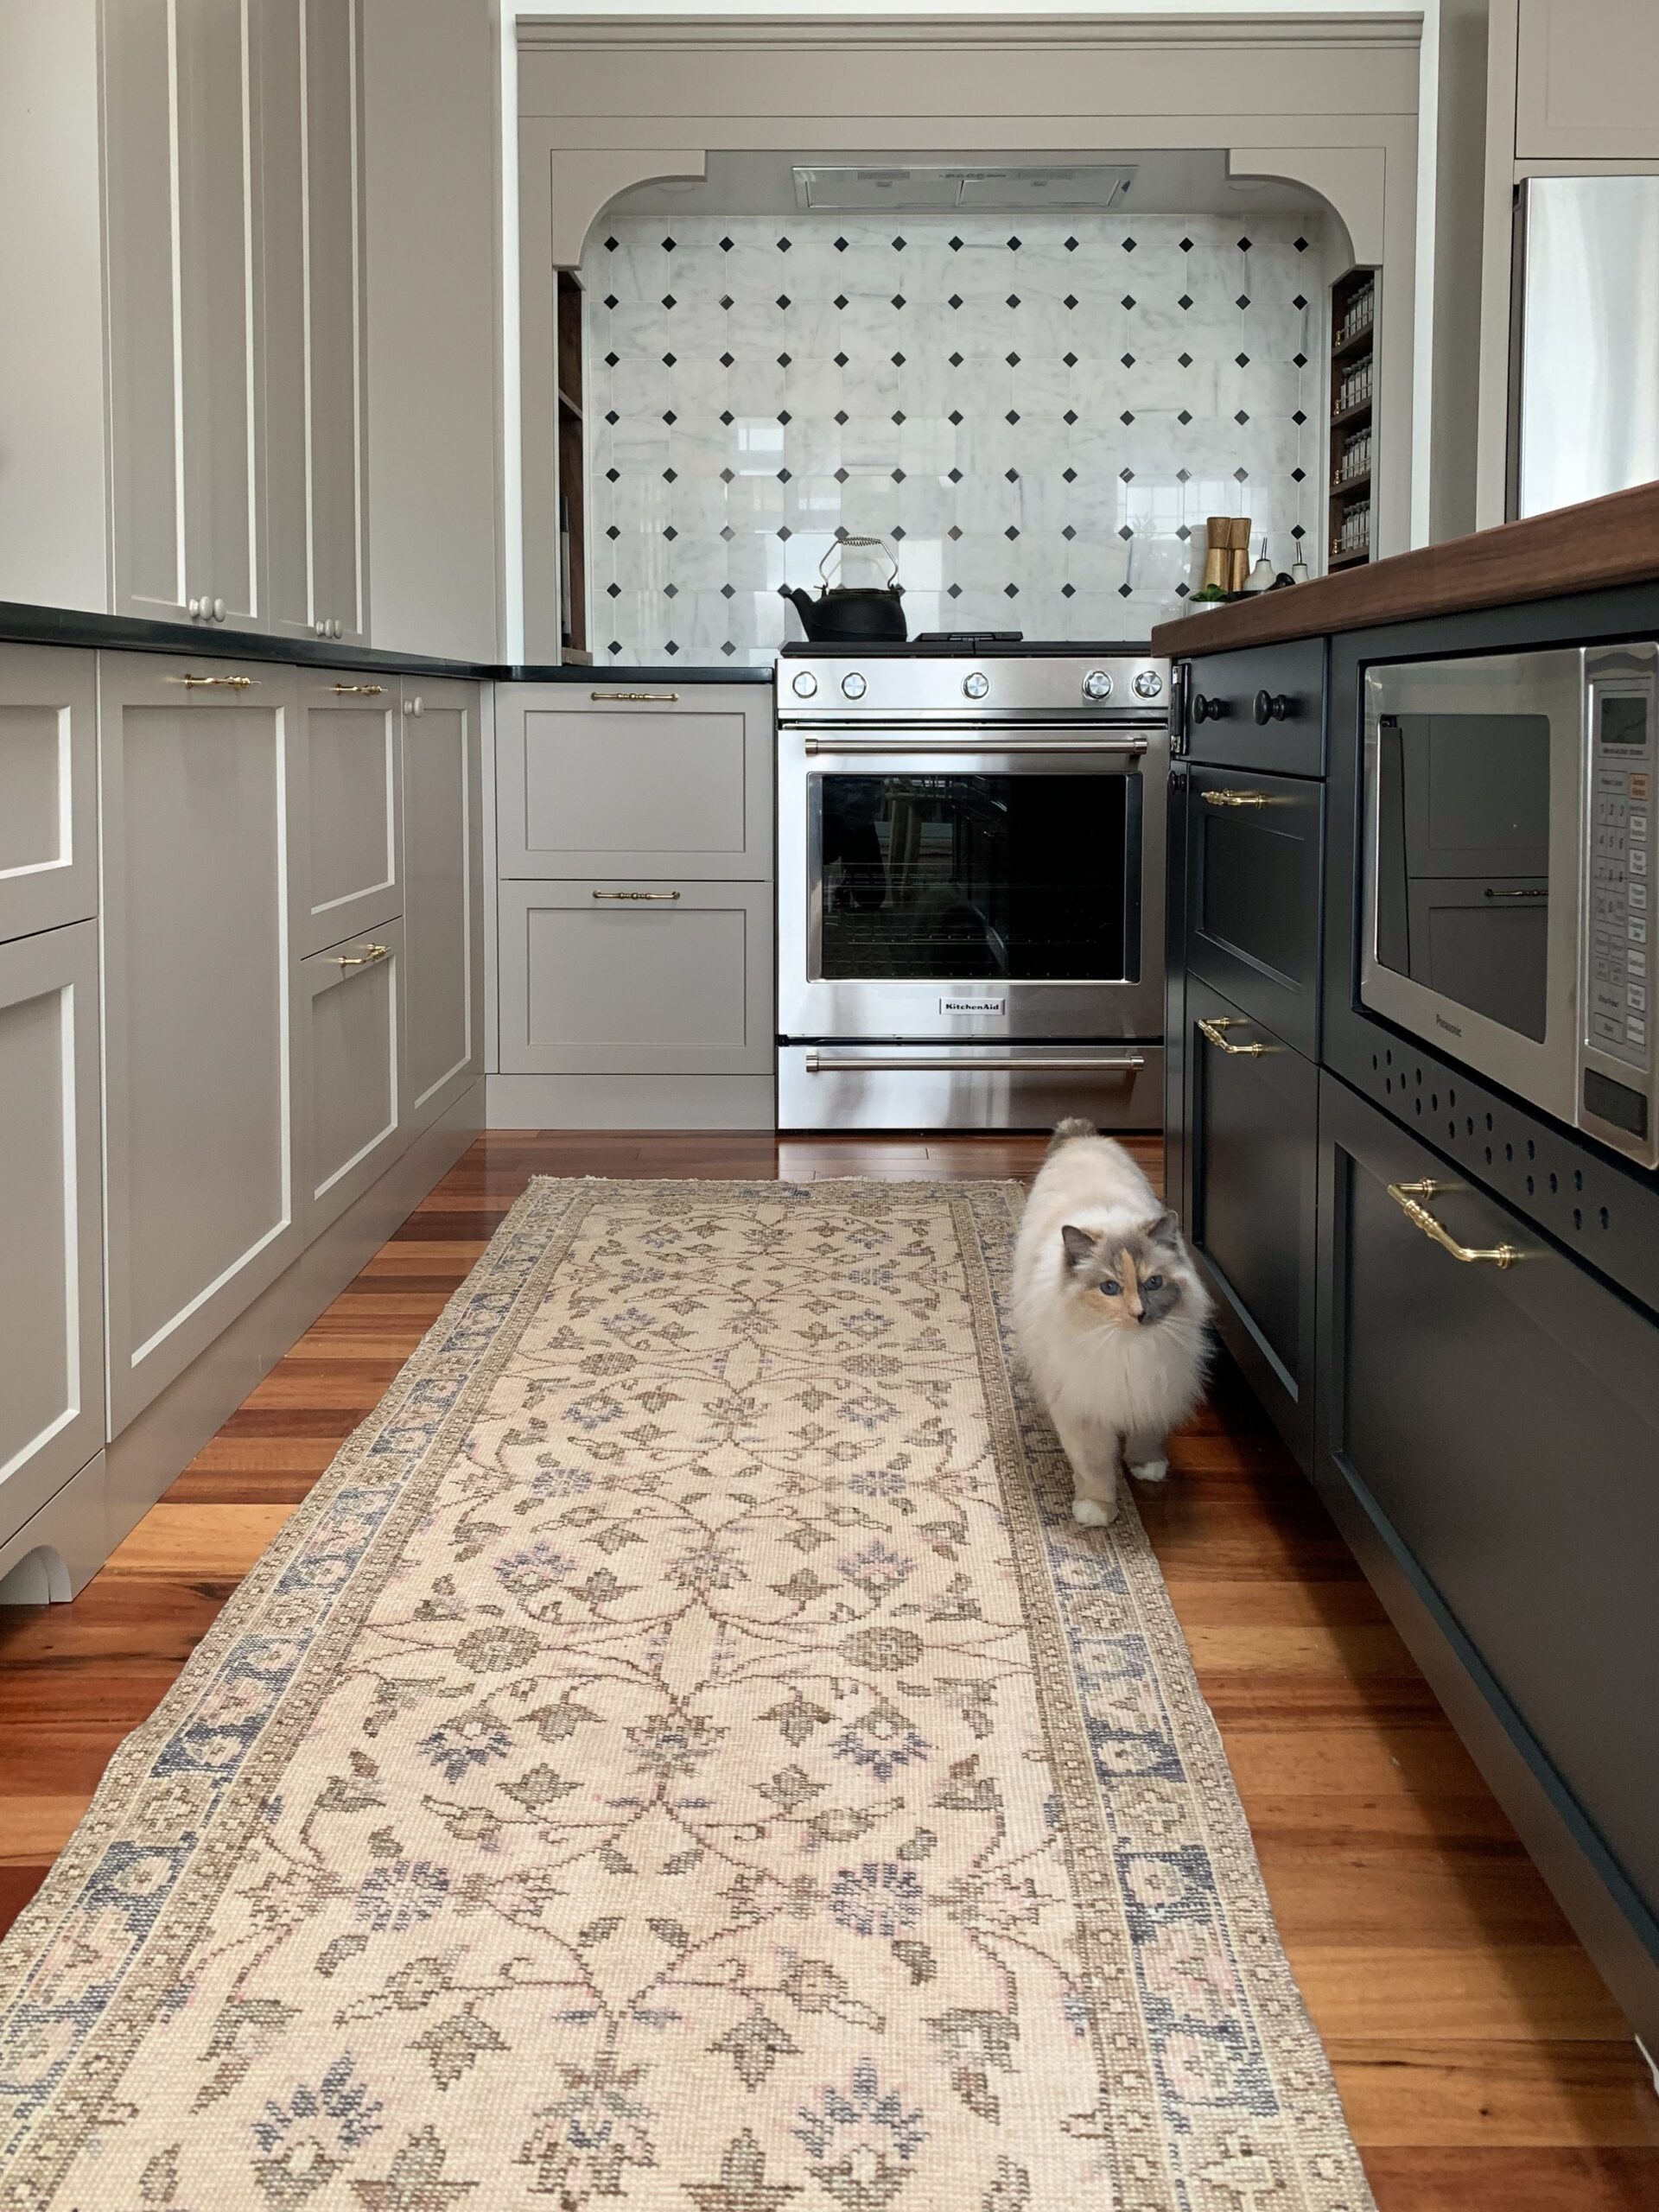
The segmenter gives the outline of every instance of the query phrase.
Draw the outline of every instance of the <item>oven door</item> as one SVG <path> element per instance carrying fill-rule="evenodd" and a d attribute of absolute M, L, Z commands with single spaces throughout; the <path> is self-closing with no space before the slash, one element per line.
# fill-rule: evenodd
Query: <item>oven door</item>
<path fill-rule="evenodd" d="M 1158 1038 L 1161 1031 L 1163 862 L 1167 736 L 1158 728 L 915 729 L 817 726 L 780 732 L 779 892 L 779 1027 L 783 1037 L 802 1040 L 1091 1039 Z"/>
<path fill-rule="evenodd" d="M 1575 1120 L 1585 737 L 1585 679 L 1581 651 L 1559 650 L 1374 667 L 1365 674 L 1364 873 L 1360 958 L 1360 1001 L 1568 1125 Z"/>

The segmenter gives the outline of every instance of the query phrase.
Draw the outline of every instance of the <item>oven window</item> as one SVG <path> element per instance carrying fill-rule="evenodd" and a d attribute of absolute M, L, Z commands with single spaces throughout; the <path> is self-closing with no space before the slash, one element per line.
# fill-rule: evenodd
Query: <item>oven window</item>
<path fill-rule="evenodd" d="M 1446 711 L 1382 715 L 1378 725 L 1376 958 L 1448 1001 L 1537 1041 L 1546 1037 L 1548 952 L 1551 722 L 1548 715 Z"/>
<path fill-rule="evenodd" d="M 819 974 L 826 980 L 1090 980 L 1125 978 L 1128 910 L 1128 777 L 1026 775 L 825 776 L 819 779 L 823 900 Z"/>

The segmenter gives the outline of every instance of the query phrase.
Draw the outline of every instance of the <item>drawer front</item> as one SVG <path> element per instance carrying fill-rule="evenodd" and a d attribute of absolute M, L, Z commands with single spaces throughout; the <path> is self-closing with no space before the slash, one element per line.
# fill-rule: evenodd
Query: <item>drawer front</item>
<path fill-rule="evenodd" d="M 1301 1465 L 1310 1466 L 1313 1450 L 1318 1077 L 1316 1066 L 1196 977 L 1190 979 L 1185 1006 L 1187 1236 L 1216 1299 L 1218 1331 Z"/>
<path fill-rule="evenodd" d="M 1319 1010 L 1320 871 L 1323 785 L 1304 779 L 1194 766 L 1189 772 L 1186 958 L 1190 969 L 1232 998 L 1245 1013 L 1270 1023 L 1299 1052 L 1317 1058 Z"/>
<path fill-rule="evenodd" d="M 770 694 L 758 687 L 698 687 L 683 694 L 549 685 L 499 687 L 498 711 L 502 874 L 524 877 L 587 877 L 608 874 L 765 880 L 772 874 L 772 718 Z"/>
<path fill-rule="evenodd" d="M 1325 646 L 1324 639 L 1306 639 L 1195 658 L 1185 682 L 1187 756 L 1193 760 L 1303 776 L 1323 774 Z"/>
<path fill-rule="evenodd" d="M 93 654 L 45 646 L 0 645 L 0 942 L 92 916 L 97 911 L 96 685 Z"/>
<path fill-rule="evenodd" d="M 761 884 L 615 882 L 503 883 L 500 912 L 500 1045 L 504 1073 L 747 1074 L 770 1071 L 773 1040 L 771 890 Z"/>
<path fill-rule="evenodd" d="M 404 1145 L 400 1053 L 403 927 L 395 920 L 368 938 L 351 938 L 302 963 L 302 996 L 307 1024 L 303 1064 L 306 1091 L 303 1189 L 308 1233 L 315 1234 L 340 1214 L 390 1166 Z"/>
<path fill-rule="evenodd" d="M 1510 1713 L 1500 1716 L 1540 1777 L 1573 1801 L 1649 1912 L 1659 1907 L 1659 1708 L 1646 1690 L 1659 1667 L 1659 1613 L 1652 1601 L 1653 1560 L 1659 1556 L 1659 1329 L 1328 1075 L 1320 1109 L 1327 1201 L 1322 1211 L 1321 1274 L 1331 1333 L 1321 1416 L 1319 1478 L 1346 1485 L 1414 1567 L 1442 1624 L 1478 1658 Z M 1508 1245 L 1523 1255 L 1505 1268 L 1482 1256 L 1460 1261 L 1425 1231 L 1424 1220 L 1438 1221 L 1465 1251 L 1482 1255 Z M 1400 1198 L 1425 1209 L 1414 1221 Z"/>
<path fill-rule="evenodd" d="M 302 956 L 312 954 L 372 926 L 401 911 L 401 768 L 397 690 L 369 676 L 346 671 L 300 672 L 302 733 L 299 769 L 303 790 L 303 895 L 299 919 Z"/>

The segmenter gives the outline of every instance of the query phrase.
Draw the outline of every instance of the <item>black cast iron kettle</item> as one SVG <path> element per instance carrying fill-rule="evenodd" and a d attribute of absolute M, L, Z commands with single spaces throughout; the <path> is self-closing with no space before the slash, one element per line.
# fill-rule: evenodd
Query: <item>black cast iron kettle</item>
<path fill-rule="evenodd" d="M 785 594 L 798 610 L 809 643 L 834 643 L 847 641 L 906 640 L 908 634 L 900 593 L 896 588 L 899 563 L 884 539 L 850 535 L 830 548 L 820 563 L 821 589 L 816 597 L 796 587 Z M 884 587 L 831 586 L 825 572 L 830 559 L 839 560 L 848 548 L 880 548 L 890 566 L 889 580 Z"/>

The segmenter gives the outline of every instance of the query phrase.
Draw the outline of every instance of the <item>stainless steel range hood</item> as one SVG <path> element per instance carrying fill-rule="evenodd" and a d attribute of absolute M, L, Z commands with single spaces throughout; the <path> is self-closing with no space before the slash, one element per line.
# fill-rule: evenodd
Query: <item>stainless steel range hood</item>
<path fill-rule="evenodd" d="M 1118 164 L 1069 162 L 1048 164 L 796 165 L 793 171 L 798 207 L 807 212 L 868 213 L 876 211 L 927 213 L 1103 212 L 1122 201 L 1131 188 L 1135 168 Z"/>

